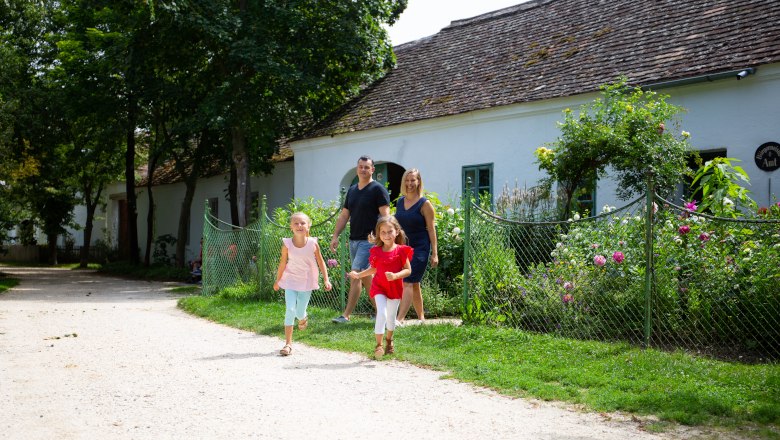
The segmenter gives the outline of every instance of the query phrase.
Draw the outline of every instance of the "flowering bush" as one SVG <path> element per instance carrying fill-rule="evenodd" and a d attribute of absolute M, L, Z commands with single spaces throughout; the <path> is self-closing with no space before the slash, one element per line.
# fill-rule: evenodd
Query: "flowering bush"
<path fill-rule="evenodd" d="M 754 350 L 774 356 L 780 355 L 780 328 L 776 318 L 780 312 L 780 266 L 780 223 L 746 223 L 727 218 L 706 218 L 697 212 L 696 202 L 689 202 L 680 210 L 665 204 L 654 209 L 654 267 L 652 311 L 653 340 L 662 345 L 670 344 L 675 346 L 737 348 L 744 352 Z M 495 232 L 482 234 L 493 238 L 485 252 L 478 253 L 474 265 L 478 268 L 488 264 L 493 268 L 494 285 L 485 280 L 475 284 L 484 311 L 482 321 L 505 322 L 534 331 L 551 332 L 573 337 L 643 341 L 645 309 L 645 256 L 644 251 L 645 217 L 640 211 L 605 209 L 598 218 L 563 223 L 568 229 L 560 228 L 547 260 L 523 264 Z M 780 206 L 775 204 L 758 213 L 761 218 L 780 218 Z M 493 260 L 497 256 L 517 262 L 515 268 L 505 267 Z"/>

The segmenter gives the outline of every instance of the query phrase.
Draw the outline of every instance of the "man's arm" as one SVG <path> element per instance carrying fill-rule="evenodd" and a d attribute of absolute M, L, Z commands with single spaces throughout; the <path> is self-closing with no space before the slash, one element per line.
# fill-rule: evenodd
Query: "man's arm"
<path fill-rule="evenodd" d="M 380 217 L 389 216 L 390 214 L 390 206 L 388 205 L 383 205 L 378 208 L 379 213 Z"/>
<path fill-rule="evenodd" d="M 340 234 L 345 228 L 350 216 L 349 209 L 343 208 L 337 219 L 335 228 L 330 245 L 331 252 L 336 252 L 339 242 L 338 238 Z"/>

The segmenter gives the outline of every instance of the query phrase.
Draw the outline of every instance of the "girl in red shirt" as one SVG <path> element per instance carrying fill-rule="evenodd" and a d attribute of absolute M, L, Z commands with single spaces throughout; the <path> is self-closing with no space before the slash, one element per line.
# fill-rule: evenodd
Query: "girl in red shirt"
<path fill-rule="evenodd" d="M 377 245 L 370 249 L 369 261 L 370 267 L 362 272 L 351 271 L 348 275 L 353 279 L 358 279 L 370 275 L 374 275 L 369 294 L 376 301 L 376 313 L 375 328 L 376 346 L 374 352 L 375 358 L 379 359 L 385 354 L 390 354 L 394 353 L 393 336 L 395 325 L 395 319 L 403 292 L 403 279 L 411 274 L 411 268 L 410 261 L 413 254 L 413 249 L 406 245 L 406 237 L 397 220 L 392 216 L 386 216 L 378 219 L 374 232 L 367 238 Z M 386 345 L 383 349 L 382 340 L 385 332 L 387 328 Z"/>

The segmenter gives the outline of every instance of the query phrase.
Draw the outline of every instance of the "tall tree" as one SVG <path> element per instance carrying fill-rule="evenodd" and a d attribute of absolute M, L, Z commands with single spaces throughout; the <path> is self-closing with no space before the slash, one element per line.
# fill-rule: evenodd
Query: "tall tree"
<path fill-rule="evenodd" d="M 215 87 L 211 91 L 209 108 L 216 113 L 230 139 L 230 148 L 237 175 L 237 192 L 239 225 L 247 225 L 250 207 L 249 171 L 268 172 L 279 139 L 293 134 L 305 124 L 320 119 L 356 94 L 361 86 L 368 84 L 383 74 L 395 62 L 392 48 L 382 24 L 394 22 L 406 6 L 406 0 L 371 0 L 356 2 L 339 1 L 315 2 L 300 0 L 270 0 L 259 2 L 243 0 L 191 0 L 187 9 L 181 9 L 182 20 L 190 21 L 212 54 L 210 65 Z"/>

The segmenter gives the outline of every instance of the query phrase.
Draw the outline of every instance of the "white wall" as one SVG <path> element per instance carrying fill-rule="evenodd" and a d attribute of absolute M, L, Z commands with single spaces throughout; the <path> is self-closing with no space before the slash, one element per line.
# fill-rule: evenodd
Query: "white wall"
<path fill-rule="evenodd" d="M 535 163 L 534 150 L 556 139 L 560 132 L 556 122 L 563 120 L 562 112 L 566 107 L 575 110 L 599 96 L 595 93 L 568 98 L 514 105 L 366 131 L 298 141 L 292 144 L 295 157 L 295 197 L 312 197 L 325 200 L 333 200 L 338 197 L 339 188 L 352 180 L 357 159 L 362 154 L 369 154 L 377 163 L 393 162 L 405 168 L 416 167 L 421 170 L 427 190 L 438 193 L 445 201 L 456 201 L 461 192 L 462 166 L 493 163 L 493 193 L 499 193 L 504 185 L 533 186 L 543 176 Z M 682 116 L 682 126 L 677 128 L 691 133 L 691 146 L 700 151 L 726 146 L 728 156 L 739 158 L 752 180 L 751 188 L 755 200 L 762 204 L 780 192 L 780 171 L 766 173 L 755 166 L 753 155 L 758 146 L 767 141 L 780 142 L 780 115 L 776 109 L 780 98 L 780 64 L 759 67 L 756 74 L 740 81 L 731 79 L 666 89 L 659 92 L 671 95 L 669 102 L 686 107 L 687 113 Z M 624 203 L 616 199 L 614 181 L 606 180 L 598 184 L 597 195 L 598 209 L 605 204 L 619 206 Z"/>
<path fill-rule="evenodd" d="M 191 208 L 190 225 L 190 235 L 186 251 L 186 259 L 190 260 L 197 256 L 200 248 L 200 239 L 203 228 L 205 201 L 210 198 L 218 198 L 218 218 L 230 223 L 230 208 L 226 197 L 228 182 L 228 175 L 220 175 L 200 180 L 196 188 Z M 177 237 L 179 216 L 185 192 L 185 186 L 182 182 L 173 184 L 154 186 L 153 195 L 156 208 L 154 237 L 168 234 Z M 274 171 L 270 176 L 251 176 L 251 191 L 267 196 L 267 208 L 269 212 L 278 207 L 286 205 L 293 197 L 294 192 L 293 181 L 293 161 L 276 163 Z M 126 199 L 125 183 L 118 182 L 109 186 L 105 193 L 107 202 L 106 211 L 96 219 L 92 239 L 92 244 L 99 239 L 109 242 L 112 246 L 116 247 L 119 225 L 119 200 Z M 146 188 L 137 188 L 137 218 L 139 246 L 143 258 L 147 234 L 146 220 L 149 203 Z M 84 207 L 76 207 L 77 222 L 83 226 L 86 217 Z M 69 231 L 77 237 L 77 245 L 82 243 L 83 231 Z"/>

